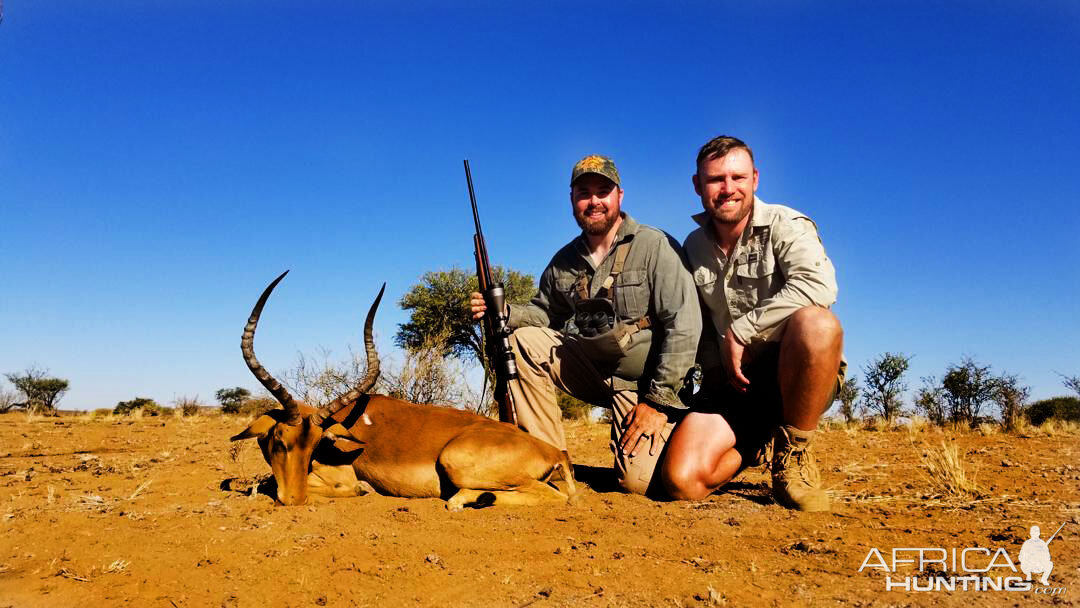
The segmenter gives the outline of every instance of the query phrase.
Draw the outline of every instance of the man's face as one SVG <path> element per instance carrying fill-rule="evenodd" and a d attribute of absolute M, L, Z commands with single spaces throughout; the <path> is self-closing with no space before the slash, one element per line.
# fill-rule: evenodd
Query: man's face
<path fill-rule="evenodd" d="M 585 174 L 574 182 L 571 191 L 571 198 L 575 220 L 586 233 L 592 235 L 602 235 L 607 233 L 619 219 L 623 192 L 614 182 L 603 176 L 596 174 Z"/>
<path fill-rule="evenodd" d="M 758 172 L 746 150 L 738 148 L 731 151 L 724 156 L 703 161 L 698 168 L 698 173 L 693 176 L 695 191 L 701 198 L 704 209 L 713 220 L 721 224 L 739 224 L 751 213 L 754 197 L 758 184 Z"/>

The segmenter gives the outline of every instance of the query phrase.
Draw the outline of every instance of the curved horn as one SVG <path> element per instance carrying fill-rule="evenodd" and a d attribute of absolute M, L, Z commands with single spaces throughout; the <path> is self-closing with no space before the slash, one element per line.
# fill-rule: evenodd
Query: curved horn
<path fill-rule="evenodd" d="M 269 284 L 260 297 L 252 311 L 242 335 L 241 348 L 246 364 L 257 379 L 284 407 L 289 416 L 286 422 L 291 425 L 298 425 L 301 421 L 299 406 L 285 387 L 269 374 L 256 358 L 253 349 L 253 340 L 257 324 L 264 306 L 274 288 L 290 272 L 287 270 Z"/>
<path fill-rule="evenodd" d="M 385 282 L 367 313 L 364 329 L 364 341 L 367 360 L 367 370 L 365 376 L 353 389 L 322 407 L 311 418 L 313 423 L 320 424 L 335 413 L 355 403 L 357 399 L 373 387 L 380 374 L 380 364 L 377 352 L 374 345 L 372 331 L 374 318 L 385 289 Z"/>

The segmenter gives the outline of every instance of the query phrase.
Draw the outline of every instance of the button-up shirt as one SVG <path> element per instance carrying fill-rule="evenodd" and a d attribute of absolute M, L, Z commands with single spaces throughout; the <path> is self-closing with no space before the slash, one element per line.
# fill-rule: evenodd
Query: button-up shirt
<path fill-rule="evenodd" d="M 719 365 L 719 350 L 705 345 L 717 344 L 730 329 L 741 343 L 750 344 L 776 337 L 776 332 L 793 313 L 803 307 L 813 305 L 829 307 L 837 300 L 837 286 L 833 264 L 827 256 L 813 221 L 803 214 L 786 206 L 766 203 L 755 197 L 750 220 L 729 257 L 725 255 L 715 239 L 710 216 L 704 212 L 692 217 L 700 226 L 685 239 L 684 248 L 697 289 L 715 331 L 714 335 L 703 337 L 699 361 L 705 370 Z"/>
<path fill-rule="evenodd" d="M 623 219 L 608 254 L 597 264 L 590 254 L 584 234 L 580 235 L 557 252 L 541 275 L 538 293 L 528 305 L 512 305 L 508 325 L 512 328 L 524 326 L 540 326 L 566 332 L 578 298 L 577 283 L 582 274 L 588 279 L 590 297 L 595 297 L 611 273 L 617 248 L 623 243 L 631 243 L 622 271 L 618 274 L 613 287 L 615 311 L 621 322 L 633 322 L 648 315 L 652 325 L 633 334 L 612 384 L 614 388 L 638 390 L 640 398 L 655 404 L 677 408 L 685 408 L 677 395 L 688 371 L 693 367 L 702 324 L 701 313 L 693 282 L 682 258 L 678 243 L 667 234 L 655 228 L 640 224 L 623 212 Z"/>

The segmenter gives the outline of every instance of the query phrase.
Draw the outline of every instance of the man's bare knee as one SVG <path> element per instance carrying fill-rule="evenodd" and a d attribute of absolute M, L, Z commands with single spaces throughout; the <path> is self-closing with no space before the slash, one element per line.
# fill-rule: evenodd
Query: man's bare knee
<path fill-rule="evenodd" d="M 689 467 L 674 467 L 674 471 L 666 468 L 662 471 L 662 481 L 665 489 L 671 498 L 678 500 L 701 500 L 710 494 L 711 490 L 705 485 L 699 472 L 693 470 Z"/>
<path fill-rule="evenodd" d="M 841 342 L 843 335 L 843 329 L 837 317 L 828 309 L 816 306 L 806 306 L 793 313 L 788 322 L 785 331 L 785 339 L 791 339 L 812 347 L 827 347 Z"/>

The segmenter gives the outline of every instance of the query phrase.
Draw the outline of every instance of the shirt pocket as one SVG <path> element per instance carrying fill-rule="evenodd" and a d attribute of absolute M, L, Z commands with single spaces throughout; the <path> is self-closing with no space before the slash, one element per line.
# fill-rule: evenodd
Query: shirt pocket
<path fill-rule="evenodd" d="M 559 295 L 556 296 L 564 299 L 567 305 L 573 309 L 577 300 L 577 287 L 578 275 L 564 275 L 556 278 L 554 282 L 554 286 Z"/>
<path fill-rule="evenodd" d="M 693 274 L 693 279 L 698 293 L 706 303 L 711 304 L 721 295 L 723 287 L 719 280 L 720 276 L 708 267 L 703 266 L 696 269 Z"/>
<path fill-rule="evenodd" d="M 619 275 L 615 285 L 615 296 L 618 314 L 628 320 L 635 320 L 645 316 L 648 310 L 649 298 L 649 289 L 646 272 L 642 270 L 625 270 Z"/>
<path fill-rule="evenodd" d="M 776 275 L 776 266 L 775 259 L 770 255 L 750 255 L 751 261 L 741 262 L 736 266 L 731 287 L 738 296 L 736 306 L 744 313 L 755 308 L 759 302 L 769 298 L 778 290 L 779 279 Z"/>

